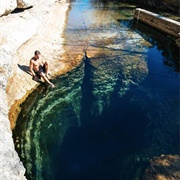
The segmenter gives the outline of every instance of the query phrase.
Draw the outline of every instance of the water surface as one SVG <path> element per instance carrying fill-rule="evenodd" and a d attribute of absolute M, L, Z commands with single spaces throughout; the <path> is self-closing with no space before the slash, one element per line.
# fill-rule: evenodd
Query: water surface
<path fill-rule="evenodd" d="M 72 56 L 86 50 L 87 54 L 82 63 L 71 72 L 54 80 L 57 88 L 51 89 L 44 85 L 39 86 L 27 99 L 23 106 L 18 118 L 17 126 L 14 132 L 14 138 L 17 150 L 23 163 L 27 170 L 26 174 L 28 179 L 39 180 L 43 179 L 68 180 L 72 179 L 79 180 L 117 180 L 121 179 L 125 180 L 140 179 L 148 160 L 154 156 L 158 156 L 162 154 L 177 154 L 179 151 L 178 147 L 179 137 L 179 81 L 178 50 L 174 43 L 173 39 L 162 34 L 139 22 L 133 22 L 134 7 L 130 5 L 117 3 L 104 3 L 100 1 L 79 0 L 72 3 L 68 16 L 68 20 L 65 35 L 66 39 L 65 46 L 68 55 Z"/>

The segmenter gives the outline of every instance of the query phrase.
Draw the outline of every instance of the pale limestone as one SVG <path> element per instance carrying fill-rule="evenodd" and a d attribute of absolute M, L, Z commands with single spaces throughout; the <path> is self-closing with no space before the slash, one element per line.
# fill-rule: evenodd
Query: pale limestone
<path fill-rule="evenodd" d="M 26 8 L 31 7 L 37 4 L 38 0 L 17 0 L 17 8 Z"/>
<path fill-rule="evenodd" d="M 0 0 L 0 17 L 2 15 L 6 15 L 13 11 L 17 6 L 17 0 Z"/>
<path fill-rule="evenodd" d="M 10 124 L 8 120 L 7 111 L 7 106 L 6 95 L 2 88 L 1 90 L 0 88 L 0 100 L 1 98 L 0 105 L 0 111 L 1 109 L 0 116 L 0 179 L 5 180 L 13 179 L 14 180 L 22 180 L 26 179 L 24 175 L 25 174 L 25 170 L 21 162 L 20 161 L 18 156 L 14 148 L 14 144 L 12 138 L 12 133 L 10 129 Z"/>
<path fill-rule="evenodd" d="M 55 0 L 39 0 L 37 4 L 32 8 L 28 9 L 21 13 L 14 14 L 10 14 L 7 16 L 1 16 L 0 21 L 1 35 L 0 42 L 0 106 L 0 179 L 5 180 L 22 180 L 26 179 L 24 175 L 25 174 L 25 170 L 16 151 L 15 152 L 12 136 L 12 132 L 10 128 L 10 123 L 8 119 L 8 112 L 14 101 L 20 99 L 25 95 L 27 91 L 32 89 L 39 84 L 32 80 L 32 77 L 28 74 L 20 69 L 17 65 L 24 65 L 28 67 L 30 58 L 32 57 L 35 50 L 39 49 L 48 61 L 52 61 L 52 68 L 57 67 L 56 72 L 62 69 L 66 66 L 62 63 L 57 65 L 59 61 L 58 57 L 64 52 L 62 46 L 63 42 L 62 33 L 64 28 L 66 16 L 66 12 L 69 4 L 62 0 L 61 3 L 55 3 Z M 9 89 L 7 89 L 7 84 L 9 84 Z"/>
<path fill-rule="evenodd" d="M 37 4 L 38 4 L 39 1 L 37 0 L 0 0 L 0 16 L 9 14 L 10 13 L 17 8 L 21 8 L 23 9 L 35 6 Z"/>

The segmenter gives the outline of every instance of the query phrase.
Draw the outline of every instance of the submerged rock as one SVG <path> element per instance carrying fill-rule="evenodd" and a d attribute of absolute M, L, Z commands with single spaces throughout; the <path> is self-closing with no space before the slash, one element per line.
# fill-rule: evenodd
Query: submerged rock
<path fill-rule="evenodd" d="M 180 157 L 177 155 L 161 155 L 160 157 L 156 157 L 151 160 L 150 159 L 149 165 L 145 171 L 145 172 L 142 179 L 145 180 L 176 180 L 180 179 Z"/>

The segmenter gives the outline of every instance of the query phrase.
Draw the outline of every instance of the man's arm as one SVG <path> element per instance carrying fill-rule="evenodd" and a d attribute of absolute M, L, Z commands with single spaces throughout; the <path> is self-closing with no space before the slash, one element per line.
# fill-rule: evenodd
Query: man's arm
<path fill-rule="evenodd" d="M 33 68 L 33 62 L 31 58 L 29 67 L 31 74 L 32 72 L 32 74 L 34 78 L 36 74 L 34 73 Z"/>

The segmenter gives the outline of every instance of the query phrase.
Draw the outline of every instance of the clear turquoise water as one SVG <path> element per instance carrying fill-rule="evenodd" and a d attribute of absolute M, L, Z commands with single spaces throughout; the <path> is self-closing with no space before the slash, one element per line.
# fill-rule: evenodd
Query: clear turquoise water
<path fill-rule="evenodd" d="M 73 3 L 70 11 L 68 17 L 67 27 L 65 32 L 66 42 L 66 46 L 82 51 L 87 47 L 87 54 L 93 51 L 93 55 L 79 66 L 67 74 L 54 80 L 57 88 L 51 89 L 44 85 L 39 86 L 27 99 L 22 106 L 22 110 L 18 118 L 17 126 L 13 133 L 16 147 L 23 163 L 27 170 L 26 175 L 28 179 L 45 180 L 68 180 L 72 179 L 79 180 L 94 180 L 98 179 L 111 180 L 124 180 L 141 179 L 141 174 L 146 166 L 147 161 L 154 156 L 165 154 L 177 154 L 179 150 L 179 79 L 178 50 L 172 39 L 138 22 L 133 22 L 133 8 L 122 5 L 121 6 L 114 3 L 106 4 L 95 2 L 91 3 L 88 1 L 77 1 Z M 71 56 L 70 50 L 68 55 Z"/>

